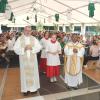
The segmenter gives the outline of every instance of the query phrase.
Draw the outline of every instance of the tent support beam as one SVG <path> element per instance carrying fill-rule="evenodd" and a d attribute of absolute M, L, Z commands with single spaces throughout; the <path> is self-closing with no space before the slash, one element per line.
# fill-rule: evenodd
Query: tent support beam
<path fill-rule="evenodd" d="M 87 6 L 89 5 L 84 5 L 73 9 L 72 10 L 72 11 L 75 10 L 86 7 Z M 67 11 L 67 10 L 63 12 L 61 13 L 66 13 Z M 98 3 L 99 2 L 94 2 L 94 4 Z"/>
<path fill-rule="evenodd" d="M 79 13 L 89 18 L 89 16 L 88 15 L 84 13 L 79 11 L 80 10 L 75 9 L 68 5 L 61 2 L 57 0 L 53 0 L 56 2 L 66 7 L 71 8 L 73 9 L 71 10 L 74 10 Z M 98 20 L 94 18 L 91 18 L 94 20 L 98 22 L 100 22 L 100 20 Z"/>
<path fill-rule="evenodd" d="M 61 14 L 65 16 L 67 16 L 61 13 L 63 12 L 60 12 L 51 8 L 44 5 L 37 2 L 36 3 L 50 10 Z M 74 18 L 72 18 L 72 19 L 81 23 L 82 23 L 82 22 Z M 50 15 L 53 16 L 55 15 Z M 47 18 L 48 18 L 48 17 L 47 16 Z"/>

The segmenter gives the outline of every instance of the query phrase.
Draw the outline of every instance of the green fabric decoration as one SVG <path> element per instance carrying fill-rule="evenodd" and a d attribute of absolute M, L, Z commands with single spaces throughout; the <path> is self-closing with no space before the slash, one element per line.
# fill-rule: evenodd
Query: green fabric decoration
<path fill-rule="evenodd" d="M 26 20 L 29 20 L 29 17 L 27 16 Z"/>
<path fill-rule="evenodd" d="M 35 22 L 37 22 L 37 14 L 35 14 Z"/>
<path fill-rule="evenodd" d="M 94 3 L 89 3 L 88 7 L 89 13 L 89 17 L 93 17 L 94 15 L 95 6 Z"/>
<path fill-rule="evenodd" d="M 55 14 L 55 18 L 56 22 L 59 22 L 59 14 Z"/>
<path fill-rule="evenodd" d="M 0 3 L 0 13 L 5 13 L 6 7 L 7 2 L 8 4 L 7 0 L 1 0 Z"/>
<path fill-rule="evenodd" d="M 10 19 L 7 20 L 12 21 L 14 16 L 13 12 L 12 11 L 10 18 Z"/>

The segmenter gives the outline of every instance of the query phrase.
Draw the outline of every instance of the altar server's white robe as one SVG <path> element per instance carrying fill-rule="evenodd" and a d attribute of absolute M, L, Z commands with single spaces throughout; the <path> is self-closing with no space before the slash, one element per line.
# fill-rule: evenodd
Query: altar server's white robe
<path fill-rule="evenodd" d="M 84 51 L 84 47 L 79 43 L 71 43 L 73 42 L 69 43 L 65 46 L 64 50 L 65 54 L 65 66 L 64 64 L 65 70 L 65 82 L 68 86 L 72 87 L 76 87 L 83 82 L 82 75 L 82 69 L 83 61 Z M 76 54 L 73 53 L 73 48 L 76 48 L 78 51 L 78 53 Z"/>
<path fill-rule="evenodd" d="M 20 77 L 21 81 L 21 92 L 26 92 L 28 91 L 33 92 L 37 91 L 38 88 L 39 90 L 40 86 L 39 77 L 38 68 L 37 57 L 36 53 L 38 53 L 40 51 L 41 47 L 40 43 L 39 42 L 36 38 L 32 36 L 28 37 L 24 35 L 20 36 L 22 37 L 19 37 L 15 43 L 14 48 L 15 53 L 19 55 L 20 67 L 20 73 L 21 79 Z M 28 45 L 30 45 L 28 44 L 32 45 L 32 50 L 27 50 L 25 53 L 25 46 Z"/>
<path fill-rule="evenodd" d="M 51 52 L 51 53 L 47 53 L 47 65 L 50 66 L 56 66 L 61 64 L 60 61 L 59 55 L 60 53 L 61 55 L 61 47 L 59 42 L 57 40 L 56 43 L 52 43 L 51 40 L 48 40 L 46 48 L 46 52 Z M 59 51 L 59 54 L 55 54 L 57 55 L 50 54 L 56 52 Z"/>
<path fill-rule="evenodd" d="M 49 39 L 42 38 L 40 41 L 40 42 L 42 46 L 41 58 L 47 58 L 46 49 L 47 43 Z"/>

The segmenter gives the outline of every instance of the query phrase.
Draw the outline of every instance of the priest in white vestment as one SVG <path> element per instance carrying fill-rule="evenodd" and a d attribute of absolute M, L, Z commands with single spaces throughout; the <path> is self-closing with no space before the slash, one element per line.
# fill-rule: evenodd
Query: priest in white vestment
<path fill-rule="evenodd" d="M 65 82 L 68 86 L 69 90 L 71 87 L 73 89 L 77 89 L 78 86 L 83 82 L 82 75 L 82 70 L 83 62 L 84 50 L 85 52 L 83 45 L 81 43 L 77 42 L 77 35 L 72 35 L 72 42 L 70 42 L 67 44 L 66 45 L 64 49 L 65 57 L 65 61 L 64 65 L 65 69 L 64 68 L 65 72 Z"/>
<path fill-rule="evenodd" d="M 40 51 L 41 47 L 40 43 L 39 42 L 36 38 L 31 35 L 31 28 L 30 26 L 26 26 L 24 29 L 24 33 L 19 37 L 15 43 L 14 48 L 15 53 L 19 55 L 20 65 L 20 73 L 21 79 L 20 77 L 21 81 L 21 92 L 25 94 L 24 95 L 28 93 L 29 92 L 35 92 L 40 88 L 39 75 L 38 69 L 37 56 L 36 54 Z"/>

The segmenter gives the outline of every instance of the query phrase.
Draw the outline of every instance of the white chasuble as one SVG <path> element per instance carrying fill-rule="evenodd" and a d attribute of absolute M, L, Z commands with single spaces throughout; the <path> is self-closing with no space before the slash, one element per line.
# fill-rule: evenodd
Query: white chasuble
<path fill-rule="evenodd" d="M 65 67 L 64 71 L 65 69 L 65 83 L 67 83 L 67 85 L 71 87 L 75 87 L 83 82 L 82 75 L 82 68 L 83 62 L 84 50 L 85 52 L 83 45 L 79 43 L 71 43 L 73 42 L 69 43 L 65 46 L 64 50 L 65 56 L 64 69 Z M 73 53 L 73 50 L 74 48 L 77 49 L 78 52 L 77 53 Z"/>
<path fill-rule="evenodd" d="M 20 77 L 21 81 L 21 92 L 26 92 L 28 91 L 33 92 L 40 88 L 39 75 L 38 70 L 38 66 L 36 53 L 40 51 L 41 47 L 41 44 L 40 46 L 39 42 L 35 37 L 31 36 L 27 37 L 24 35 L 22 35 L 22 36 L 18 38 L 19 39 L 15 42 L 14 49 L 15 53 L 19 55 L 20 65 L 20 73 L 21 79 Z M 25 49 L 26 45 L 30 45 L 32 46 L 32 50 L 29 50 L 25 51 Z"/>

